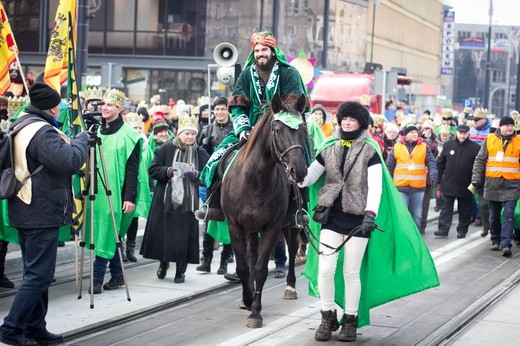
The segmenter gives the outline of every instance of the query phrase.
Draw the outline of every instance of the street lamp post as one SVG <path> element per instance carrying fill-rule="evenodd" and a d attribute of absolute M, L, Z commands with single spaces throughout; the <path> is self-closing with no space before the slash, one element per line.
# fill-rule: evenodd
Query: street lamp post
<path fill-rule="evenodd" d="M 490 83 L 491 75 L 491 52 L 492 30 L 492 24 L 493 4 L 493 0 L 490 0 L 489 5 L 489 18 L 488 41 L 487 54 L 486 69 L 484 97 L 484 105 L 491 113 L 491 111 L 488 107 L 490 103 L 489 96 Z"/>
<path fill-rule="evenodd" d="M 373 12 L 372 25 L 371 42 L 371 46 L 370 63 L 373 63 L 373 54 L 374 46 L 375 28 L 376 9 L 376 5 L 380 3 L 380 0 L 373 0 Z"/>

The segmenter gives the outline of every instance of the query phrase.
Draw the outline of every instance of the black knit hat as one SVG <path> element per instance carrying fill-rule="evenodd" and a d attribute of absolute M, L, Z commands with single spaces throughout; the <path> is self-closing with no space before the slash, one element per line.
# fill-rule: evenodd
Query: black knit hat
<path fill-rule="evenodd" d="M 500 119 L 500 121 L 499 126 L 508 125 L 515 125 L 515 122 L 513 118 L 509 116 L 505 116 Z"/>
<path fill-rule="evenodd" d="M 412 131 L 418 131 L 418 129 L 415 124 L 411 123 L 408 123 L 403 129 L 403 133 L 405 136 Z"/>
<path fill-rule="evenodd" d="M 362 105 L 358 102 L 354 102 L 348 101 L 349 102 L 344 102 L 340 104 L 337 110 L 337 114 L 336 115 L 338 124 L 341 124 L 341 120 L 345 117 L 350 117 L 356 119 L 359 123 L 361 129 L 367 129 L 370 121 L 370 116 L 369 112 L 366 107 Z"/>
<path fill-rule="evenodd" d="M 30 101 L 31 105 L 41 110 L 48 110 L 53 108 L 60 104 L 61 100 L 60 94 L 55 90 L 46 84 L 42 83 L 36 83 L 30 88 L 29 93 Z"/>

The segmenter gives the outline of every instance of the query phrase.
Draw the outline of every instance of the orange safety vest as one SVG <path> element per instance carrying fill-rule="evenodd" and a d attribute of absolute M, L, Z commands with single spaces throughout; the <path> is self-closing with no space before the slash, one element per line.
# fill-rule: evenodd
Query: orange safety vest
<path fill-rule="evenodd" d="M 397 142 L 393 150 L 393 154 L 396 160 L 396 165 L 394 170 L 393 179 L 396 186 L 409 186 L 415 188 L 423 188 L 426 186 L 427 174 L 427 169 L 425 164 L 426 160 L 426 143 L 417 144 L 410 155 L 405 145 Z"/>
<path fill-rule="evenodd" d="M 502 139 L 493 134 L 488 136 L 487 141 L 488 158 L 486 164 L 485 177 L 496 178 L 502 177 L 508 180 L 516 180 L 520 179 L 520 136 L 514 136 L 504 152 L 503 149 Z M 503 157 L 501 161 L 497 160 L 497 152 L 503 152 Z"/>

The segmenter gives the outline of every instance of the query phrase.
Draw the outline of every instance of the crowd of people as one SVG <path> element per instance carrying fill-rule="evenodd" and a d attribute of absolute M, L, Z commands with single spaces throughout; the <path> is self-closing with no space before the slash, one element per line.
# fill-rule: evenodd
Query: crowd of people
<path fill-rule="evenodd" d="M 28 345 L 60 343 L 63 337 L 50 333 L 45 327 L 49 286 L 53 279 L 58 242 L 71 219 L 74 192 L 70 183 L 72 175 L 88 173 L 83 165 L 94 136 L 104 146 L 95 148 L 96 162 L 103 162 L 107 177 L 96 174 L 99 190 L 108 178 L 111 194 L 97 193 L 92 210 L 89 202 L 84 214 L 95 213 L 92 225 L 90 218 L 85 218 L 87 234 L 82 235 L 88 246 L 92 235 L 95 256 L 92 293 L 97 294 L 127 285 L 122 261 L 137 261 L 136 250 L 144 257 L 158 261 L 157 278 L 164 279 L 172 262 L 176 264 L 174 282 L 183 284 L 188 264 L 198 264 L 196 271 L 210 273 L 214 247 L 222 240 L 209 230 L 213 222 L 225 221 L 219 203 L 219 187 L 213 176 L 223 154 L 235 143 L 248 141 L 250 132 L 273 95 L 306 94 L 306 89 L 269 32 L 253 33 L 246 74 L 241 74 L 231 97 L 199 98 L 193 106 L 180 100 L 162 106 L 156 96 L 148 102 L 133 103 L 120 90 L 89 88 L 80 95 L 86 119 L 98 111 L 102 117 L 99 123 L 87 121 L 88 131 L 80 132 L 71 142 L 61 130 L 65 122 L 59 93 L 42 83 L 34 83 L 29 90 L 30 103 L 6 113 L 7 99 L 0 99 L 0 113 L 4 122 L 16 124 L 17 118 L 36 117 L 40 123 L 27 128 L 24 140 L 14 141 L 20 162 L 15 165 L 20 177 L 43 165 L 43 170 L 27 181 L 14 199 L 0 202 L 3 233 L 17 232 L 24 265 L 24 275 L 9 313 L 0 329 L 0 342 Z M 325 177 L 323 185 L 316 193 L 308 192 L 309 205 L 317 204 L 330 209 L 329 217 L 320 227 L 320 253 L 345 246 L 342 266 L 345 294 L 339 341 L 355 341 L 358 325 L 367 323 L 358 319 L 361 291 L 362 262 L 374 231 L 385 193 L 391 184 L 409 213 L 413 233 L 424 234 L 431 198 L 435 200 L 435 210 L 440 212 L 436 236 L 445 237 L 449 235 L 456 199 L 458 214 L 457 238 L 465 238 L 471 222 L 482 224 L 481 236 L 490 234 L 491 248 L 510 258 L 513 241 L 520 246 L 520 235 L 515 232 L 515 211 L 520 192 L 520 138 L 515 133 L 520 130 L 520 117 L 517 112 L 493 121 L 485 109 L 466 109 L 458 115 L 453 109 L 443 109 L 439 115 L 426 110 L 420 118 L 400 106 L 390 121 L 386 116 L 370 113 L 370 98 L 362 97 L 359 102 L 345 102 L 329 112 L 323 105 L 314 105 L 306 115 L 310 147 L 314 158 L 300 187 L 303 191 Z M 339 258 L 337 253 L 321 256 L 315 275 L 309 267 L 305 271 L 316 280 L 320 298 L 322 319 L 315 335 L 316 340 L 327 341 L 339 327 L 335 296 L 339 284 L 333 279 Z M 225 243 L 217 273 L 233 281 L 240 281 L 235 273 L 228 273 L 227 265 L 233 258 L 232 247 Z M 273 254 L 276 264 L 275 277 L 285 277 L 285 245 L 281 236 Z M 11 288 L 15 285 L 3 273 L 8 241 L 2 240 L 0 255 L 0 287 Z M 136 241 L 139 217 L 147 220 L 139 250 Z M 200 255 L 199 220 L 204 220 L 203 250 Z M 108 265 L 111 279 L 104 283 Z M 78 236 L 66 230 L 66 238 Z M 418 248 L 425 250 L 419 235 Z"/>

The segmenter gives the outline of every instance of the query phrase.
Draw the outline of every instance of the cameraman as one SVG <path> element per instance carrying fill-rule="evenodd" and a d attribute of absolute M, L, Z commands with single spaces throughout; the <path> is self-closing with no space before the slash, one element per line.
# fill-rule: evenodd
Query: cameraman
<path fill-rule="evenodd" d="M 135 214 L 135 210 L 138 194 L 138 171 L 142 142 L 141 136 L 130 126 L 124 123 L 121 113 L 123 104 L 126 97 L 123 93 L 115 89 L 107 90 L 103 98 L 104 103 L 100 106 L 101 114 L 101 121 L 97 124 L 89 125 L 94 128 L 101 127 L 96 131 L 103 146 L 103 153 L 111 194 L 114 216 L 119 238 L 124 237 Z M 90 211 L 94 213 L 94 240 L 95 244 L 94 281 L 93 294 L 102 294 L 102 289 L 113 290 L 125 284 L 120 260 L 116 250 L 116 242 L 120 239 L 115 238 L 112 221 L 112 217 L 108 202 L 108 198 L 103 191 L 104 186 L 99 173 L 97 176 L 97 183 L 98 193 L 94 201 L 94 210 Z M 110 264 L 111 279 L 103 286 L 103 281 L 108 261 Z M 96 150 L 98 170 L 102 172 L 100 153 Z M 97 116 L 93 113 L 87 123 L 96 120 Z M 87 218 L 87 233 L 91 230 Z M 85 239 L 89 240 L 91 235 L 87 234 Z"/>
<path fill-rule="evenodd" d="M 88 143 L 87 133 L 81 133 L 69 144 L 64 134 L 58 130 L 58 117 L 60 113 L 60 96 L 55 90 L 43 83 L 35 83 L 29 91 L 31 102 L 22 118 L 31 117 L 40 120 L 24 127 L 14 139 L 15 171 L 17 176 L 27 176 L 41 166 L 41 170 L 32 176 L 23 186 L 16 196 L 8 201 L 10 224 L 17 229 L 22 254 L 23 268 L 23 279 L 12 304 L 11 309 L 0 329 L 0 342 L 12 345 L 26 345 L 53 344 L 63 342 L 62 336 L 47 332 L 45 319 L 48 306 L 48 289 L 54 277 L 56 261 L 59 230 L 60 226 L 70 224 L 72 220 L 72 195 L 71 176 L 80 170 L 87 157 Z"/>

